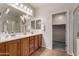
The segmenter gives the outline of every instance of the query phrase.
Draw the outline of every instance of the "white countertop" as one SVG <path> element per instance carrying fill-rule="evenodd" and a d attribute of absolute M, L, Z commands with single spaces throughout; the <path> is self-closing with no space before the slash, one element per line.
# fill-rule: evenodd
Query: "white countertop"
<path fill-rule="evenodd" d="M 21 35 L 10 37 L 9 37 L 5 39 L 0 39 L 0 43 L 7 42 L 8 41 L 15 40 L 23 38 L 32 36 L 40 34 L 43 34 L 41 33 L 37 33 L 33 34 Z"/>

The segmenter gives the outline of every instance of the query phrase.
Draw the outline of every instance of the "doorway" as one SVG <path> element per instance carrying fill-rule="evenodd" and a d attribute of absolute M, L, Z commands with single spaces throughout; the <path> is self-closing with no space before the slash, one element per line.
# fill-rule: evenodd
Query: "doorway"
<path fill-rule="evenodd" d="M 52 18 L 53 16 L 52 20 L 53 20 L 52 28 L 52 32 L 53 36 L 52 35 L 53 39 L 53 45 L 52 45 L 54 50 L 62 51 L 66 51 L 66 21 L 67 17 L 66 12 L 62 12 L 64 13 L 59 13 L 53 14 Z"/>

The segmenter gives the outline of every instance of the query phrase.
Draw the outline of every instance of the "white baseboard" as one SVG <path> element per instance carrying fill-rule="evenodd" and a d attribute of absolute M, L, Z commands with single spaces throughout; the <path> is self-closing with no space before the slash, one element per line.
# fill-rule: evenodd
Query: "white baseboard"
<path fill-rule="evenodd" d="M 52 48 L 46 47 L 45 48 L 52 50 Z"/>
<path fill-rule="evenodd" d="M 74 54 L 75 53 L 71 52 L 71 55 L 74 56 Z"/>
<path fill-rule="evenodd" d="M 52 48 L 47 47 L 43 46 L 42 47 L 52 50 Z"/>
<path fill-rule="evenodd" d="M 74 56 L 74 53 L 72 52 L 67 52 L 68 55 Z"/>
<path fill-rule="evenodd" d="M 67 52 L 68 55 L 74 56 L 74 53 L 72 52 Z M 47 47 L 43 46 L 42 47 L 52 50 L 52 48 Z"/>

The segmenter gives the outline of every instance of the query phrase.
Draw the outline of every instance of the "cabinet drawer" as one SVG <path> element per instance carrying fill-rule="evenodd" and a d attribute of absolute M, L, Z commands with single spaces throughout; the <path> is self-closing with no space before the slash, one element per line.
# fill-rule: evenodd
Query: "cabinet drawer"
<path fill-rule="evenodd" d="M 34 51 L 34 42 L 35 36 L 31 36 L 33 37 L 30 37 L 30 44 L 29 42 L 30 48 L 30 53 L 31 55 Z"/>
<path fill-rule="evenodd" d="M 35 46 L 34 45 L 34 44 L 30 44 L 30 48 Z"/>
<path fill-rule="evenodd" d="M 21 40 L 21 55 L 24 56 L 28 56 L 29 54 L 29 38 L 25 38 Z"/>
<path fill-rule="evenodd" d="M 30 40 L 30 44 L 33 44 L 34 40 Z"/>
<path fill-rule="evenodd" d="M 31 55 L 34 51 L 34 47 L 30 47 L 30 53 Z"/>
<path fill-rule="evenodd" d="M 35 49 L 36 51 L 39 47 L 39 39 L 38 35 L 36 36 L 35 37 Z"/>
<path fill-rule="evenodd" d="M 39 47 L 43 46 L 42 45 L 42 35 L 39 35 Z"/>
<path fill-rule="evenodd" d="M 7 55 L 6 50 L 6 44 L 4 43 L 0 43 L 0 56 L 6 56 Z"/>
<path fill-rule="evenodd" d="M 35 37 L 33 36 L 34 37 L 30 37 L 30 47 L 33 46 L 34 46 L 34 41 Z"/>
<path fill-rule="evenodd" d="M 18 40 L 14 41 L 11 41 L 6 43 L 6 53 L 8 53 L 10 57 L 11 56 L 18 56 Z"/>

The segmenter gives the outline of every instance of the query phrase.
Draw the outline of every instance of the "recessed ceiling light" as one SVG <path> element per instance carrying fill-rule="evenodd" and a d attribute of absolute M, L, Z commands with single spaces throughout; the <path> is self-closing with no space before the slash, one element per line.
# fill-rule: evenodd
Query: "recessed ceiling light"
<path fill-rule="evenodd" d="M 63 16 L 62 15 L 57 18 L 59 19 L 63 19 Z"/>

